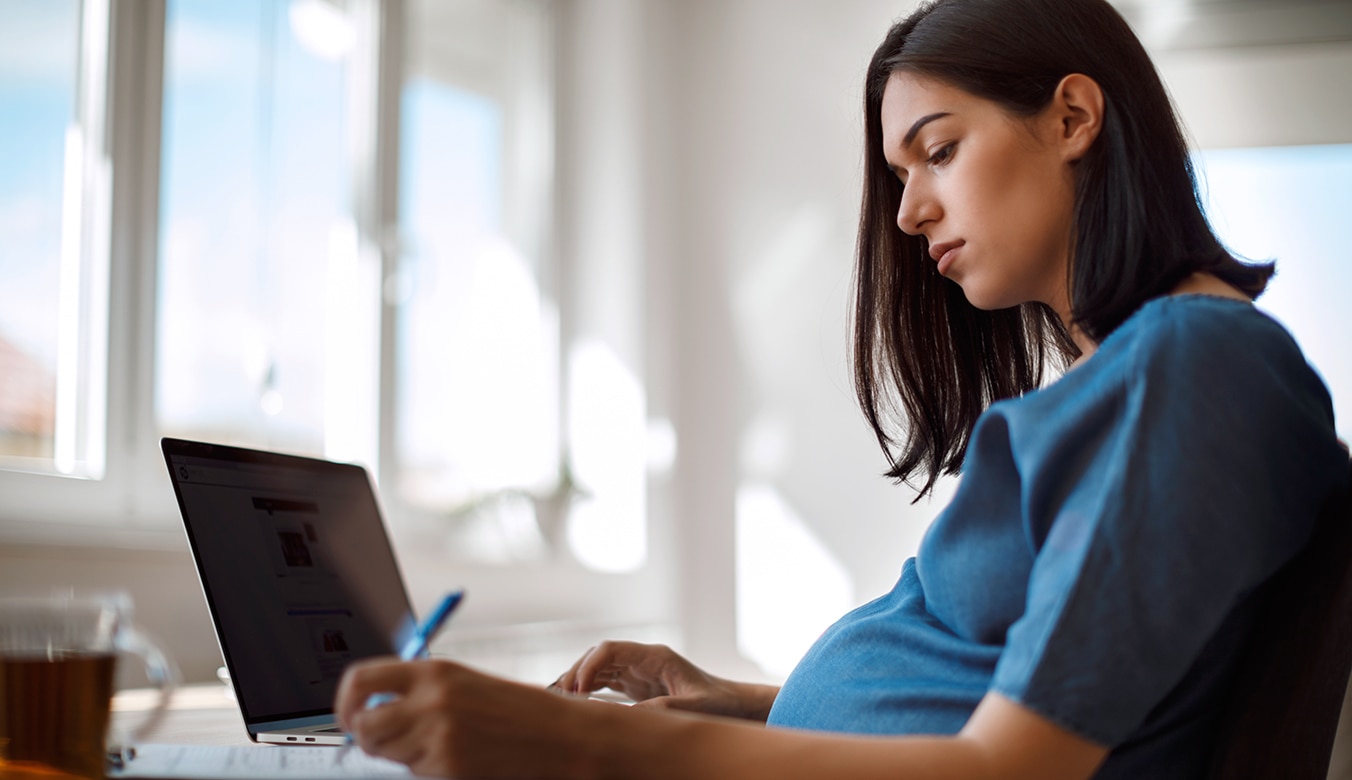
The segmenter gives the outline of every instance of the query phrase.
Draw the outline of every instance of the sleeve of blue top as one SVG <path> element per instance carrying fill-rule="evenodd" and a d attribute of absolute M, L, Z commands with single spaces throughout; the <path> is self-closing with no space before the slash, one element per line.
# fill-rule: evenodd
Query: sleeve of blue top
<path fill-rule="evenodd" d="M 1290 559 L 1308 539 L 1321 504 L 1345 471 L 1346 455 L 1337 455 L 1327 391 L 1284 330 L 1266 317 L 1192 317 L 1179 306 L 1138 338 L 1107 410 L 1043 409 L 1041 415 L 1005 418 L 1011 441 L 1077 442 L 1078 447 L 1015 447 L 1029 513 L 1047 513 L 1028 587 L 1026 613 L 1010 628 L 991 688 L 1094 742 L 1119 745 L 1175 687 L 1240 600 Z M 1103 414 L 1117 421 L 1104 427 Z"/>

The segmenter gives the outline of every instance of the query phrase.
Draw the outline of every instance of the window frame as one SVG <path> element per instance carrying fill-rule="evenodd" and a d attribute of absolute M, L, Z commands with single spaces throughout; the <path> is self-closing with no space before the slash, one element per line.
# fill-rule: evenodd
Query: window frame
<path fill-rule="evenodd" d="M 154 330 L 144 302 L 154 298 L 154 237 L 157 225 L 159 118 L 164 12 L 164 0 L 85 0 L 81 3 L 80 68 L 76 116 L 85 134 L 80 192 L 62 194 L 67 203 L 78 197 L 81 203 L 80 247 L 62 250 L 80 252 L 83 275 L 95 277 L 82 294 L 91 310 L 77 325 L 80 336 L 80 377 L 102 401 L 101 408 L 82 412 L 96 448 L 102 438 L 92 477 L 0 470 L 0 540 L 32 542 L 138 543 L 159 546 L 168 540 L 165 531 L 147 533 L 141 497 L 152 495 L 162 484 L 146 491 L 146 445 L 152 411 L 146 379 L 151 363 L 136 341 Z"/>

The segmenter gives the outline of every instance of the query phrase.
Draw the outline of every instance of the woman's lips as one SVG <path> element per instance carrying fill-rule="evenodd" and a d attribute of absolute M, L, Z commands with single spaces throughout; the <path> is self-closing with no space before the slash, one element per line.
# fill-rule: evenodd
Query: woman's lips
<path fill-rule="evenodd" d="M 937 263 L 937 269 L 940 274 L 947 276 L 946 272 L 953 262 L 958 251 L 966 242 L 956 241 L 954 242 L 948 242 L 932 245 L 929 250 L 930 255 Z"/>

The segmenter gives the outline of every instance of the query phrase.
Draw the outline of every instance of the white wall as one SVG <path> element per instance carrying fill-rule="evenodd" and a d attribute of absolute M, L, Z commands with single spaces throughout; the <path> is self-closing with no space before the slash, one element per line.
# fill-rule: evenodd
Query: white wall
<path fill-rule="evenodd" d="M 673 3 L 677 117 L 673 150 L 680 217 L 677 345 L 681 487 L 679 517 L 687 558 L 679 590 L 684 600 L 683 625 L 691 654 L 716 668 L 736 668 L 733 551 L 737 489 L 753 483 L 772 489 L 851 576 L 854 602 L 866 600 L 889 588 L 936 507 L 909 505 L 910 494 L 878 477 L 886 466 L 855 405 L 849 380 L 847 308 L 859 184 L 862 78 L 869 56 L 892 20 L 907 5 L 894 2 L 813 2 L 809 0 L 738 0 Z M 789 572 L 810 583 L 816 572 Z"/>
<path fill-rule="evenodd" d="M 1348 81 L 1352 73 L 1352 43 L 1319 43 L 1296 46 L 1250 47 L 1231 49 L 1202 49 L 1158 53 L 1155 60 L 1197 145 L 1202 149 L 1352 143 L 1352 109 Z"/>

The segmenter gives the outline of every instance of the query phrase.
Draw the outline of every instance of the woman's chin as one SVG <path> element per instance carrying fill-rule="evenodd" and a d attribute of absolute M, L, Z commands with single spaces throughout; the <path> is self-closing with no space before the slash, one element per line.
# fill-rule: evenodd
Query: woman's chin
<path fill-rule="evenodd" d="M 991 284 L 983 284 L 980 276 L 965 275 L 945 277 L 961 288 L 969 304 L 975 308 L 986 311 L 993 311 L 1015 307 L 1027 302 L 1030 298 L 1012 294 L 1009 285 Z"/>
<path fill-rule="evenodd" d="M 970 305 L 980 310 L 991 311 L 1008 308 L 1018 303 L 1008 301 L 1006 296 L 999 295 L 997 291 L 985 289 L 969 280 L 968 283 L 956 282 L 963 290 L 964 294 Z"/>

